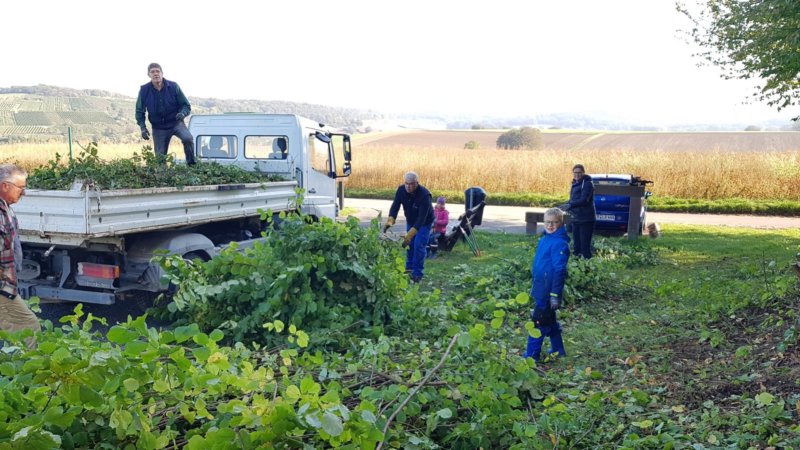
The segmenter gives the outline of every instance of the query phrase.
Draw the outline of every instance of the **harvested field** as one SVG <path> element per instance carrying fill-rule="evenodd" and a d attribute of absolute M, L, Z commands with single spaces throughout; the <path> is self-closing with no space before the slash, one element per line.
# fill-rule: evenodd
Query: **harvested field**
<path fill-rule="evenodd" d="M 767 152 L 800 150 L 800 132 L 636 132 L 565 132 L 544 130 L 543 135 L 544 149 L 565 151 L 574 150 L 660 151 L 696 152 L 703 151 Z M 441 147 L 462 148 L 468 141 L 477 141 L 482 149 L 494 149 L 497 138 L 505 131 L 499 130 L 443 130 L 441 131 L 408 131 L 379 134 L 375 136 L 366 135 L 359 141 L 363 146 L 433 148 Z"/>

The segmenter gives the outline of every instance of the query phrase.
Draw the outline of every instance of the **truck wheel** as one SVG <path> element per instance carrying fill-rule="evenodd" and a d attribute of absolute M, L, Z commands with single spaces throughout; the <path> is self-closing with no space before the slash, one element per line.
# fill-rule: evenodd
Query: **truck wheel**
<path fill-rule="evenodd" d="M 190 252 L 183 255 L 183 259 L 189 261 L 196 262 L 194 261 L 204 262 L 209 260 L 210 259 L 206 253 L 194 251 Z"/>

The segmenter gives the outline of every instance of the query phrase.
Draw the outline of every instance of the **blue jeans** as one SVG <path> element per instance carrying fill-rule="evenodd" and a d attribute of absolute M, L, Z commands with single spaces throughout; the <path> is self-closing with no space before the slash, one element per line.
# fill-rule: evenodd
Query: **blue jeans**
<path fill-rule="evenodd" d="M 420 227 L 414 238 L 411 240 L 407 249 L 406 262 L 406 271 L 410 270 L 413 278 L 422 278 L 424 274 L 424 264 L 427 253 L 427 245 L 430 234 L 431 227 L 428 225 Z M 406 227 L 407 232 L 412 226 L 408 223 Z"/>
<path fill-rule="evenodd" d="M 572 223 L 573 235 L 573 241 L 574 249 L 573 254 L 576 256 L 582 256 L 587 259 L 592 258 L 592 238 L 595 222 L 586 222 L 582 223 Z"/>
<path fill-rule="evenodd" d="M 153 138 L 156 155 L 166 155 L 167 153 L 172 136 L 176 136 L 182 141 L 187 164 L 195 164 L 194 147 L 194 142 L 193 137 L 182 120 L 176 122 L 175 126 L 170 129 L 159 129 L 153 128 Z"/>
<path fill-rule="evenodd" d="M 539 362 L 541 358 L 541 351 L 543 343 L 545 337 L 549 337 L 551 346 L 551 347 L 547 354 L 557 353 L 561 356 L 566 356 L 566 354 L 561 334 L 561 327 L 557 321 L 552 325 L 537 327 L 541 334 L 540 338 L 534 338 L 528 335 L 527 348 L 524 357 L 530 357 Z"/>

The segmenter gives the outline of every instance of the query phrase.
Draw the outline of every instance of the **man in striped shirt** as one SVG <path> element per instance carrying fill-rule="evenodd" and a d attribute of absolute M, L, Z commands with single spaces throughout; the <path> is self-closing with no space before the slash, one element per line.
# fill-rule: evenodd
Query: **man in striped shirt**
<path fill-rule="evenodd" d="M 38 319 L 19 295 L 17 289 L 17 272 L 22 269 L 22 251 L 18 231 L 18 223 L 15 215 L 10 206 L 19 201 L 25 191 L 27 183 L 27 173 L 15 164 L 0 164 L 0 330 L 13 332 L 25 329 L 31 329 L 35 332 L 41 330 Z M 30 348 L 35 346 L 35 339 L 31 337 L 25 340 Z"/>

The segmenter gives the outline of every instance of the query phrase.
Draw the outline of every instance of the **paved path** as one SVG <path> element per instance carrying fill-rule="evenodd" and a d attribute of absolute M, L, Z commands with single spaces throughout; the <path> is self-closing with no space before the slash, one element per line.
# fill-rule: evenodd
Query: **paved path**
<path fill-rule="evenodd" d="M 800 217 L 755 216 L 749 215 L 721 215 L 648 212 L 647 221 L 662 224 L 714 225 L 744 227 L 762 229 L 771 229 L 800 228 Z M 525 233 L 526 228 L 525 217 L 525 212 L 532 211 L 543 212 L 546 208 L 487 205 L 484 212 L 483 222 L 479 229 L 515 233 Z M 380 213 L 383 220 L 388 216 L 388 211 L 391 204 L 390 200 L 382 200 L 345 198 L 344 203 L 345 208 L 357 210 L 352 215 L 357 217 L 364 222 L 368 222 Z M 447 207 L 450 212 L 451 223 L 464 211 L 464 204 L 449 203 Z M 401 213 L 397 223 L 405 224 Z M 405 230 L 398 226 L 395 230 Z"/>

